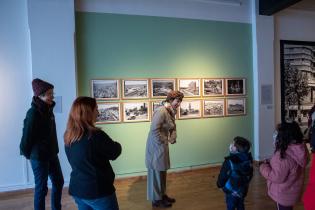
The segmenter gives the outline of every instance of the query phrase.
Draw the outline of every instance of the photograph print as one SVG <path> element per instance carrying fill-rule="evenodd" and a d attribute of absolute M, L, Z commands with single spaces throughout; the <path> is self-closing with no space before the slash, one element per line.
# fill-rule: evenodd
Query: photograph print
<path fill-rule="evenodd" d="M 225 107 L 225 103 L 224 99 L 212 99 L 210 100 L 204 100 L 203 113 L 203 117 L 223 117 L 224 115 Z"/>
<path fill-rule="evenodd" d="M 180 107 L 179 115 L 179 119 L 199 118 L 201 117 L 201 101 L 199 100 L 185 100 L 181 102 Z"/>
<path fill-rule="evenodd" d="M 149 115 L 149 102 L 126 102 L 125 104 L 124 102 L 124 107 L 123 111 L 124 113 L 124 117 L 123 121 L 126 122 L 135 122 L 144 121 L 148 121 L 150 120 Z"/>
<path fill-rule="evenodd" d="M 126 99 L 135 99 L 148 98 L 148 91 L 149 93 L 148 86 L 148 79 L 131 79 L 129 80 L 122 80 L 123 86 L 123 98 Z"/>
<path fill-rule="evenodd" d="M 294 121 L 298 122 L 303 132 L 308 126 L 308 114 L 315 102 L 315 64 L 314 66 L 315 58 L 315 42 L 282 40 L 280 42 L 281 75 L 281 121 Z"/>
<path fill-rule="evenodd" d="M 96 80 L 91 80 L 91 91 L 92 97 L 93 97 L 100 100 L 115 100 L 119 99 L 120 96 L 119 95 L 120 90 L 119 89 L 119 80 L 115 79 L 94 79 Z"/>
<path fill-rule="evenodd" d="M 226 107 L 227 110 L 226 111 L 227 116 L 240 115 L 245 115 L 246 113 L 246 98 L 227 98 Z"/>
<path fill-rule="evenodd" d="M 170 91 L 175 90 L 175 79 L 151 79 L 151 94 L 152 98 L 165 98 Z"/>
<path fill-rule="evenodd" d="M 224 79 L 204 79 L 202 80 L 203 90 L 203 96 L 223 96 L 224 94 Z"/>
<path fill-rule="evenodd" d="M 226 86 L 226 95 L 244 95 L 246 94 L 245 79 L 243 78 L 230 78 L 225 80 Z"/>
<path fill-rule="evenodd" d="M 121 118 L 120 103 L 117 103 L 106 102 L 102 103 L 98 103 L 98 110 L 99 114 L 97 118 L 96 124 L 114 123 L 118 123 L 121 122 Z"/>
<path fill-rule="evenodd" d="M 199 97 L 200 95 L 200 79 L 178 79 L 178 89 L 183 93 L 185 97 Z"/>

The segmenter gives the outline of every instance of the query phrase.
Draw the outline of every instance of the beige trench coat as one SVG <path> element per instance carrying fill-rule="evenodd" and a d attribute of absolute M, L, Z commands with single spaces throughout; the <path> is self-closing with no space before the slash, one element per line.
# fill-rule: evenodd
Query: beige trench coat
<path fill-rule="evenodd" d="M 147 168 L 159 171 L 165 171 L 170 168 L 169 148 L 167 144 L 176 142 L 176 127 L 174 117 L 169 112 L 165 106 L 160 107 L 154 112 L 149 134 L 148 135 L 146 147 L 146 159 L 145 163 Z"/>

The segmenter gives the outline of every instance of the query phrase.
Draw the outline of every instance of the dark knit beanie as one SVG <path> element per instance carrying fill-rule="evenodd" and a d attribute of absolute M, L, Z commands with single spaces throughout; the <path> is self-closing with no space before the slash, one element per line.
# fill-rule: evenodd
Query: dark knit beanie
<path fill-rule="evenodd" d="M 38 96 L 46 92 L 47 90 L 52 89 L 55 87 L 51 84 L 47 82 L 37 78 L 32 81 L 32 85 L 34 96 Z"/>

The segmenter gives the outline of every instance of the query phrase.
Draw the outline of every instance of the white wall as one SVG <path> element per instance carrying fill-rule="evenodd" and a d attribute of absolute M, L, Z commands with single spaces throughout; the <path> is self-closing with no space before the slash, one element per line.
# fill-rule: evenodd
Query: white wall
<path fill-rule="evenodd" d="M 32 173 L 28 163 L 19 153 L 19 145 L 22 133 L 23 121 L 27 110 L 30 106 L 32 96 L 31 79 L 38 77 L 48 81 L 55 85 L 55 94 L 62 97 L 62 113 L 55 113 L 60 152 L 60 158 L 63 171 L 65 175 L 65 181 L 69 180 L 70 169 L 64 153 L 63 142 L 63 133 L 65 129 L 70 107 L 76 95 L 75 51 L 74 46 L 74 0 L 0 0 L 0 92 L 1 96 L 0 105 L 0 171 L 0 192 L 10 190 L 27 188 L 33 185 Z"/>
<path fill-rule="evenodd" d="M 166 17 L 186 18 L 193 19 L 212 20 L 233 22 L 250 23 L 251 21 L 251 0 L 242 0 L 240 5 L 240 0 L 164 0 L 76 0 L 76 10 L 79 11 L 122 14 L 139 15 Z"/>
<path fill-rule="evenodd" d="M 16 0 L 1 0 L 0 5 L 0 93 L 1 97 L 0 102 L 0 185 L 0 192 L 3 188 L 8 189 L 13 189 L 26 185 L 26 174 L 24 170 L 26 160 L 19 155 L 19 144 L 22 132 L 22 124 L 27 110 L 30 105 L 32 96 L 31 87 L 31 68 L 30 45 L 27 18 L 27 5 L 26 1 Z"/>
<path fill-rule="evenodd" d="M 281 122 L 281 98 L 280 67 L 280 40 L 308 41 L 312 41 L 315 42 L 315 12 L 310 12 L 298 10 L 287 9 L 280 12 L 275 16 L 275 80 L 276 90 L 275 94 L 276 98 L 276 122 Z"/>

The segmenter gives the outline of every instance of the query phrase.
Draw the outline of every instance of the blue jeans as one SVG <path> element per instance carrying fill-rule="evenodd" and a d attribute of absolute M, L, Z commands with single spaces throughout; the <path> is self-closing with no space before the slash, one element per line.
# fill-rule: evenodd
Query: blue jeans
<path fill-rule="evenodd" d="M 51 198 L 51 206 L 52 210 L 61 210 L 61 204 L 62 190 L 64 182 L 63 176 L 60 165 L 58 157 L 55 157 L 54 159 L 46 161 L 30 160 L 32 168 L 34 175 L 35 182 L 34 205 L 34 210 L 45 210 L 45 198 L 47 194 L 48 189 L 47 185 L 48 175 L 52 183 Z"/>
<path fill-rule="evenodd" d="M 99 198 L 95 199 L 84 199 L 73 196 L 78 207 L 78 210 L 119 210 L 119 208 L 116 195 L 115 192 L 112 195 Z"/>
<path fill-rule="evenodd" d="M 240 198 L 232 195 L 230 194 L 226 194 L 226 198 L 227 210 L 236 210 L 234 209 L 241 210 L 245 210 L 244 202 L 244 198 Z"/>

